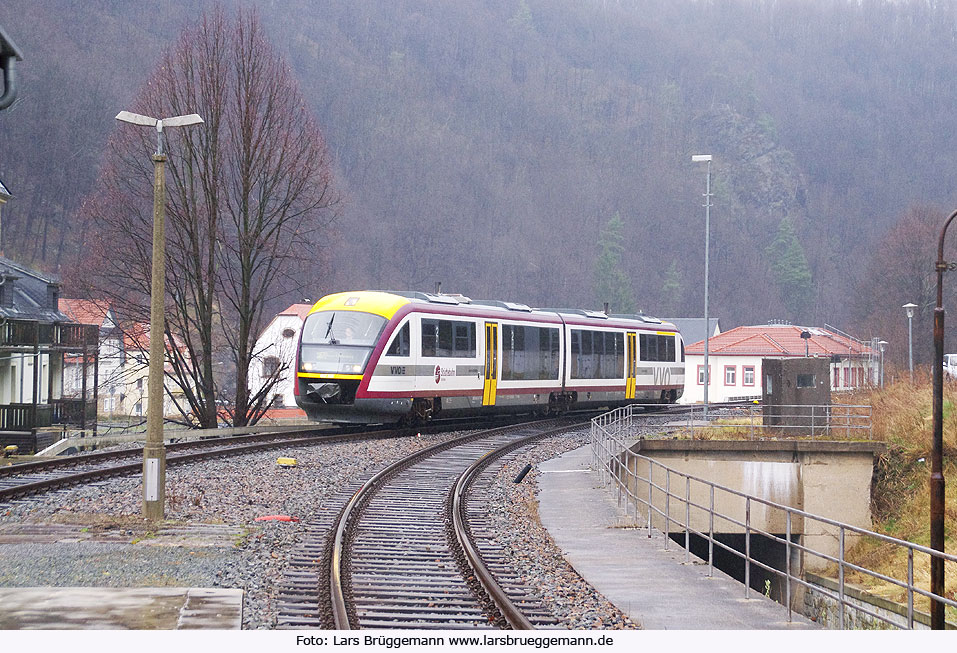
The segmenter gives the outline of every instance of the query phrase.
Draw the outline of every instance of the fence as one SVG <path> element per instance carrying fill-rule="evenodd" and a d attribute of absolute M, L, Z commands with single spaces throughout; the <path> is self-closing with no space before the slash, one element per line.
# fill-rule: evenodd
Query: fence
<path fill-rule="evenodd" d="M 932 557 L 940 559 L 954 571 L 957 557 L 909 542 L 812 514 L 676 471 L 645 456 L 631 452 L 624 441 L 634 436 L 636 405 L 618 409 L 592 419 L 591 442 L 594 469 L 598 469 L 605 484 L 613 483 L 617 489 L 619 504 L 624 500 L 627 511 L 633 509 L 637 524 L 640 507 L 644 509 L 649 538 L 654 529 L 664 532 L 666 549 L 674 533 L 679 539 L 683 533 L 686 560 L 690 561 L 692 535 L 707 541 L 709 575 L 713 574 L 715 546 L 742 560 L 744 567 L 744 597 L 750 598 L 752 568 L 757 567 L 778 578 L 783 585 L 782 599 L 787 611 L 788 621 L 792 620 L 792 601 L 796 589 L 812 590 L 836 602 L 839 607 L 840 628 L 844 628 L 849 608 L 891 627 L 915 628 L 915 601 L 938 601 L 951 608 L 957 608 L 957 601 L 920 588 L 915 583 L 915 557 L 928 564 Z M 902 624 L 878 610 L 849 600 L 847 578 L 850 573 L 905 592 L 906 618 Z M 906 556 L 906 580 L 894 578 L 848 560 L 848 548 L 865 539 L 879 543 L 889 549 L 884 556 L 902 553 Z M 777 569 L 753 557 L 751 543 L 756 534 L 785 547 L 784 569 Z M 835 591 L 805 581 L 802 570 L 807 556 L 813 556 L 827 563 L 834 571 Z M 797 535 L 807 531 L 810 524 L 833 533 L 837 541 L 836 554 L 805 546 Z M 744 552 L 722 543 L 715 535 L 724 532 L 744 533 Z M 773 523 L 783 524 L 784 533 L 762 529 L 761 524 Z M 760 522 L 751 518 L 756 507 L 761 507 L 764 519 Z"/>
<path fill-rule="evenodd" d="M 835 437 L 872 439 L 872 411 L 870 406 L 838 404 L 828 405 L 789 405 L 767 406 L 750 404 L 742 406 L 722 407 L 719 411 L 712 407 L 706 415 L 702 406 L 690 406 L 685 423 L 690 434 L 693 439 L 697 430 L 700 436 L 703 429 L 720 429 L 746 432 L 749 440 L 766 436 Z"/>

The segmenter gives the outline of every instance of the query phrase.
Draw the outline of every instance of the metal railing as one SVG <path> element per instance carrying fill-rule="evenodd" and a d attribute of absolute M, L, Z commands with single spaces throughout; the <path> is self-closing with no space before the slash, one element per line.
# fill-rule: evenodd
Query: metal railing
<path fill-rule="evenodd" d="M 821 405 L 749 405 L 716 408 L 712 406 L 705 415 L 703 407 L 689 406 L 690 411 L 685 419 L 687 428 L 692 439 L 706 429 L 720 429 L 746 432 L 748 439 L 772 436 L 799 437 L 843 437 L 847 439 L 872 439 L 872 406 L 839 404 Z"/>
<path fill-rule="evenodd" d="M 707 541 L 709 575 L 713 575 L 715 546 L 742 560 L 744 567 L 744 597 L 750 599 L 752 567 L 757 567 L 778 578 L 783 585 L 782 599 L 790 622 L 795 588 L 803 586 L 838 603 L 841 629 L 845 627 L 848 607 L 894 628 L 914 629 L 915 601 L 922 597 L 957 609 L 957 601 L 925 590 L 915 584 L 915 556 L 937 557 L 946 564 L 957 565 L 957 557 L 919 545 L 777 503 L 683 473 L 630 450 L 626 441 L 635 439 L 631 428 L 637 406 L 628 406 L 594 418 L 591 424 L 591 443 L 594 469 L 599 470 L 603 483 L 616 485 L 619 504 L 624 500 L 626 512 L 633 509 L 637 525 L 641 506 L 650 538 L 656 529 L 664 534 L 667 549 L 673 534 L 680 538 L 683 532 L 686 561 L 690 561 L 692 534 Z M 906 619 L 903 624 L 887 615 L 848 599 L 846 575 L 854 573 L 904 591 L 906 595 Z M 896 579 L 848 560 L 848 548 L 864 538 L 870 538 L 907 555 L 907 580 Z M 752 556 L 751 541 L 756 534 L 785 548 L 785 569 L 777 569 Z M 837 590 L 833 591 L 805 580 L 802 570 L 809 555 L 826 564 L 834 574 Z M 829 552 L 806 545 L 803 538 L 794 537 L 810 532 L 810 527 L 825 534 L 825 540 L 837 541 L 836 551 Z M 715 535 L 729 532 L 744 534 L 744 552 L 740 551 L 719 540 Z M 770 532 L 761 526 L 773 521 L 784 525 L 784 532 Z M 764 510 L 764 520 L 753 519 L 754 509 L 759 506 Z M 730 505 L 738 507 L 733 514 L 721 511 Z M 796 566 L 791 562 L 794 556 L 800 561 Z M 896 553 L 890 550 L 884 557 Z"/>

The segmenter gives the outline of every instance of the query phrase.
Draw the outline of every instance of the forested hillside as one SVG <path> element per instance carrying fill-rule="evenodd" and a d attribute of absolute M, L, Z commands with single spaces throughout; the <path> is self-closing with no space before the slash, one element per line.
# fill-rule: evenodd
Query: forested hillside
<path fill-rule="evenodd" d="M 338 186 L 345 196 L 334 239 L 322 250 L 328 272 L 307 281 L 307 296 L 353 287 L 430 289 L 440 280 L 444 290 L 544 305 L 601 306 L 596 276 L 601 233 L 620 216 L 621 263 L 637 308 L 656 314 L 700 315 L 702 303 L 705 168 L 691 162 L 691 154 L 712 153 L 714 204 L 711 214 L 711 307 L 724 327 L 784 318 L 802 324 L 832 323 L 864 337 L 879 335 L 874 306 L 858 291 L 871 275 L 895 275 L 895 270 L 879 264 L 877 245 L 914 204 L 951 208 L 957 200 L 957 47 L 957 11 L 953 2 L 714 0 L 544 0 L 319 2 L 257 1 L 265 31 L 288 61 L 335 157 Z M 92 192 L 115 113 L 129 105 L 181 28 L 211 4 L 184 0 L 138 3 L 7 0 L 0 8 L 0 22 L 26 55 L 18 70 L 24 89 L 21 101 L 0 116 L 0 177 L 16 196 L 4 211 L 3 253 L 70 278 L 84 222 L 80 202 Z M 889 312 L 915 297 L 899 297 Z"/>

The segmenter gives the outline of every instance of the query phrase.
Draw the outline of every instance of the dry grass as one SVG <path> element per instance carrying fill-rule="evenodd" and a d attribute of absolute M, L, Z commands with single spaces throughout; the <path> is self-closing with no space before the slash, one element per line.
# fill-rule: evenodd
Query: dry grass
<path fill-rule="evenodd" d="M 918 374 L 913 385 L 905 381 L 840 397 L 843 403 L 872 404 L 873 439 L 887 443 L 887 452 L 876 461 L 874 482 L 872 488 L 873 529 L 878 532 L 929 547 L 930 499 L 929 485 L 932 444 L 932 383 L 928 374 Z M 945 492 L 945 550 L 952 554 L 957 552 L 957 424 L 957 383 L 945 383 L 943 401 L 943 423 Z M 857 545 L 847 556 L 853 562 L 904 582 L 907 578 L 907 552 L 905 548 L 889 546 L 869 538 Z M 852 574 L 848 579 L 875 594 L 900 602 L 906 601 L 906 591 L 861 574 Z M 919 587 L 930 588 L 930 556 L 917 554 L 914 560 L 914 578 Z M 945 567 L 945 587 L 948 598 L 957 598 L 957 564 L 947 563 Z M 928 600 L 920 598 L 915 602 L 921 610 L 928 610 Z M 947 609 L 947 620 L 957 620 L 957 610 Z"/>

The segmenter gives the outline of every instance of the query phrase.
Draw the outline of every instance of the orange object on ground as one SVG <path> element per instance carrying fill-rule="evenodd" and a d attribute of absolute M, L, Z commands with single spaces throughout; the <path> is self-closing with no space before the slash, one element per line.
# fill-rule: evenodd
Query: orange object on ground
<path fill-rule="evenodd" d="M 265 521 L 269 520 L 273 521 L 300 522 L 299 518 L 283 515 L 270 515 L 266 516 L 261 516 L 256 518 L 255 521 Z"/>

